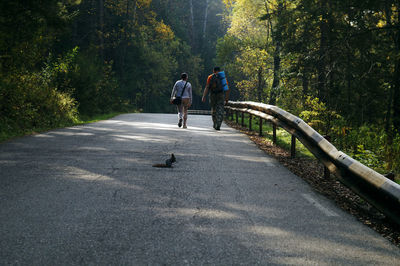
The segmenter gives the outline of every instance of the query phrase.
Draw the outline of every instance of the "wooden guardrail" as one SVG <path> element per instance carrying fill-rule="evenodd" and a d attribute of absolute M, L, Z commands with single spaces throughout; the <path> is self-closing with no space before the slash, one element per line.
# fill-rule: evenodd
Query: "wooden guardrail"
<path fill-rule="evenodd" d="M 320 160 L 331 173 L 335 174 L 339 181 L 348 187 L 383 213 L 388 217 L 400 225 L 400 185 L 388 179 L 382 175 L 364 165 L 342 152 L 337 150 L 331 143 L 317 132 L 301 119 L 275 106 L 253 102 L 234 102 L 230 101 L 224 106 L 228 113 L 236 112 L 236 121 L 238 124 L 238 113 L 241 113 L 243 119 L 244 112 L 250 115 L 250 129 L 253 116 L 258 117 L 260 122 L 260 128 L 262 128 L 262 121 L 265 120 L 273 124 L 274 128 L 273 140 L 276 141 L 276 126 L 281 127 L 292 135 L 292 156 L 294 156 L 295 147 L 293 143 L 295 138 L 302 142 L 304 146 L 312 152 L 316 158 Z"/>
<path fill-rule="evenodd" d="M 211 111 L 209 110 L 195 110 L 189 109 L 188 112 L 188 114 L 203 115 L 211 115 Z"/>

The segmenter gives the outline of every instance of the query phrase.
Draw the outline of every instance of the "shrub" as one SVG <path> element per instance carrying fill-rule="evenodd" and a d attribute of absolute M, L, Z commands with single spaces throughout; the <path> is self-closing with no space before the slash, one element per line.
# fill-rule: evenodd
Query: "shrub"
<path fill-rule="evenodd" d="M 68 91 L 62 91 L 56 86 L 60 83 L 57 81 L 58 73 L 66 71 L 67 65 L 72 61 L 59 58 L 54 64 L 46 64 L 41 71 L 35 72 L 19 71 L 15 70 L 4 75 L 0 76 L 1 83 L 0 92 L 0 131 L 2 136 L 9 135 L 17 135 L 37 129 L 51 128 L 69 124 L 77 120 L 77 104 Z M 64 64 L 63 68 L 59 68 L 60 64 Z M 69 91 L 74 90 L 70 87 Z M 67 81 L 64 78 L 63 83 Z"/>
<path fill-rule="evenodd" d="M 334 131 L 333 126 L 335 122 L 341 119 L 341 116 L 334 111 L 329 110 L 324 103 L 317 98 L 313 98 L 308 96 L 305 102 L 304 111 L 301 112 L 299 116 L 312 127 L 317 131 L 322 134 L 326 135 L 330 135 Z"/>

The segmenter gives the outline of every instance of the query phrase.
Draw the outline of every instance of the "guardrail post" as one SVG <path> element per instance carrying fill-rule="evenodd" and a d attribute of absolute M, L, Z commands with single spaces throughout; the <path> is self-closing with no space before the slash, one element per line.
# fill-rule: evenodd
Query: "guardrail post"
<path fill-rule="evenodd" d="M 329 169 L 325 166 L 324 167 L 324 177 L 325 179 L 329 179 L 330 177 L 330 173 Z M 330 142 L 331 139 L 330 136 L 324 136 L 325 139 Z"/>
<path fill-rule="evenodd" d="M 273 124 L 273 144 L 276 144 L 277 139 L 276 138 L 276 129 L 277 129 L 275 124 Z"/>
<path fill-rule="evenodd" d="M 291 158 L 295 158 L 296 150 L 296 138 L 293 134 L 291 137 L 292 137 L 291 140 Z"/>
<path fill-rule="evenodd" d="M 236 111 L 236 122 L 238 125 L 238 111 Z"/>
<path fill-rule="evenodd" d="M 252 129 L 252 116 L 250 113 L 249 118 L 249 131 L 253 130 Z"/>
<path fill-rule="evenodd" d="M 262 130 L 263 122 L 261 117 L 259 117 L 259 136 L 263 136 L 263 134 Z"/>
<path fill-rule="evenodd" d="M 241 117 L 241 125 L 243 128 L 244 124 L 244 112 L 242 112 Z"/>

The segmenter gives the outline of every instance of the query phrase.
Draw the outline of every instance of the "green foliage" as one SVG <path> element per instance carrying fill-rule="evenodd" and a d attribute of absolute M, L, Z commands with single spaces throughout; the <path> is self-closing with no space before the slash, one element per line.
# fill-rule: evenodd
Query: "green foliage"
<path fill-rule="evenodd" d="M 77 58 L 75 66 L 69 73 L 68 77 L 70 80 L 70 85 L 75 88 L 73 92 L 73 96 L 79 103 L 79 112 L 84 115 L 91 115 L 107 113 L 121 109 L 122 100 L 120 98 L 117 91 L 118 89 L 118 82 L 112 69 L 112 62 L 106 62 L 103 64 L 97 57 L 86 54 L 80 54 Z"/>
<path fill-rule="evenodd" d="M 222 2 L 217 1 L 205 2 L 191 1 L 193 10 L 207 11 L 209 15 L 206 21 L 203 12 L 194 12 L 192 17 L 188 15 L 189 2 L 182 3 L 178 0 L 165 1 L 159 0 L 83 1 L 77 0 L 43 1 L 33 0 L 28 2 L 14 1 L 1 1 L 0 9 L 0 135 L 7 136 L 14 132 L 29 132 L 33 129 L 55 127 L 75 121 L 78 115 L 91 116 L 113 112 L 140 110 L 148 112 L 165 112 L 171 110 L 169 99 L 173 84 L 179 78 L 182 72 L 187 72 L 195 95 L 201 95 L 204 79 L 205 63 L 210 70 L 215 51 L 214 46 L 223 29 L 220 24 L 221 17 L 216 15 L 222 11 Z"/>
<path fill-rule="evenodd" d="M 360 162 L 361 163 L 369 167 L 377 169 L 378 171 L 383 169 L 382 162 L 378 156 L 377 154 L 370 150 L 366 149 L 365 149 L 364 145 L 359 144 L 361 145 L 357 145 L 357 150 L 353 152 L 349 152 L 349 155 Z"/>
<path fill-rule="evenodd" d="M 291 134 L 287 132 L 287 131 L 283 129 L 278 127 L 276 133 L 277 141 L 276 145 L 290 151 L 291 145 Z M 296 144 L 296 156 L 303 157 L 311 158 L 315 158 L 314 156 L 301 142 L 297 141 Z M 273 129 L 272 124 L 264 122 L 262 126 L 263 137 L 267 140 L 272 143 L 273 141 Z M 259 123 L 259 119 L 253 117 L 252 122 L 252 131 L 259 132 L 260 125 Z M 243 121 L 244 127 L 249 128 L 249 116 L 246 114 Z M 242 124 L 242 118 L 240 113 L 238 119 L 239 124 Z M 234 115 L 234 120 L 236 119 L 236 115 Z"/>
<path fill-rule="evenodd" d="M 362 126 L 357 128 L 343 128 L 334 135 L 334 144 L 335 144 L 346 153 L 362 163 L 374 169 L 383 174 L 392 171 L 396 173 L 400 173 L 400 135 L 396 135 L 391 141 L 390 139 L 384 130 L 376 127 L 366 126 Z"/>
<path fill-rule="evenodd" d="M 400 67 L 400 43 L 398 38 L 399 16 L 400 5 L 398 1 L 320 1 L 298 0 L 294 1 L 280 0 L 273 1 L 253 0 L 239 0 L 235 1 L 224 1 L 227 7 L 227 14 L 224 19 L 229 22 L 227 34 L 219 42 L 217 48 L 217 57 L 219 64 L 226 65 L 230 72 L 231 81 L 240 91 L 239 100 L 252 100 L 272 103 L 301 117 L 322 134 L 331 135 L 333 143 L 342 148 L 361 161 L 378 169 L 400 173 L 398 169 L 398 157 L 393 151 L 399 150 L 396 133 L 400 132 Z M 264 80 L 264 86 L 260 97 L 253 93 L 260 87 L 256 81 Z M 261 78 L 255 79 L 261 57 L 263 73 Z"/>
<path fill-rule="evenodd" d="M 0 131 L 4 133 L 14 131 L 21 132 L 36 128 L 45 128 L 61 126 L 75 121 L 77 116 L 76 103 L 74 99 L 67 93 L 59 91 L 57 88 L 52 86 L 52 78 L 46 70 L 36 73 L 16 73 L 2 80 L 2 84 L 0 92 L 0 98 L 2 105 L 0 117 Z"/>
<path fill-rule="evenodd" d="M 312 127 L 317 131 L 325 135 L 331 135 L 333 130 L 332 125 L 338 120 L 342 117 L 334 111 L 328 110 L 325 103 L 324 103 L 317 98 L 313 98 L 309 96 L 305 99 L 304 111 L 300 112 L 300 117 Z"/>
<path fill-rule="evenodd" d="M 390 159 L 386 161 L 392 161 L 392 165 L 386 168 L 390 170 L 393 169 L 395 173 L 400 173 L 400 134 L 398 134 L 394 139 L 390 149 L 389 148 L 389 152 L 385 155 L 387 156 L 385 157 Z"/>
<path fill-rule="evenodd" d="M 59 32 L 63 30 L 69 18 L 63 11 L 67 3 L 62 1 L 57 2 L 51 1 L 30 1 L 26 3 L 19 1 L 3 1 L 0 10 L 0 31 L 1 35 L 0 48 L 1 53 L 0 62 L 0 137 L 22 134 L 41 128 L 57 127 L 71 123 L 77 119 L 76 101 L 71 97 L 72 87 L 68 91 L 62 86 L 68 83 L 62 76 L 69 69 L 78 49 L 61 53 L 65 55 L 54 58 L 51 54 L 51 47 L 56 40 Z"/>

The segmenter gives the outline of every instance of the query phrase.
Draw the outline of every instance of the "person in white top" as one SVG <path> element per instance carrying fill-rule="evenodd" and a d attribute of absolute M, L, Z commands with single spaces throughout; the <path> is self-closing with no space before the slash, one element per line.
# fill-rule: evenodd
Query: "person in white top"
<path fill-rule="evenodd" d="M 182 127 L 182 122 L 183 124 L 183 128 L 187 128 L 187 124 L 188 110 L 191 107 L 192 103 L 192 88 L 191 83 L 187 81 L 188 77 L 187 73 L 182 73 L 181 76 L 181 80 L 178 80 L 175 84 L 172 91 L 170 101 L 172 103 L 173 98 L 177 96 L 181 96 L 182 97 L 182 101 L 180 105 L 177 105 L 178 113 L 178 127 Z"/>

